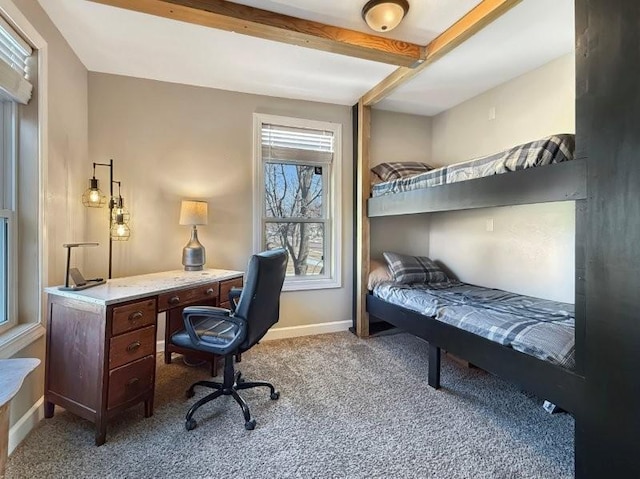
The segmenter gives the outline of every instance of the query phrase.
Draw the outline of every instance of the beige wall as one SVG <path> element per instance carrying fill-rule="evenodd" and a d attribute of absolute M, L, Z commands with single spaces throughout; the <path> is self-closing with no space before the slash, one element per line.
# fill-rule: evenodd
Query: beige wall
<path fill-rule="evenodd" d="M 430 221 L 429 248 L 430 256 L 445 263 L 461 280 L 520 293 L 569 302 L 574 302 L 574 280 L 575 204 L 570 202 L 475 210 L 431 215 Z M 552 134 L 575 131 L 575 78 L 573 54 L 569 54 L 463 103 L 433 118 L 432 129 L 433 140 L 432 159 L 437 164 L 450 164 L 499 151 L 504 148 Z M 496 120 L 488 120 L 489 109 L 495 107 Z M 493 220 L 493 232 L 487 231 L 487 220 Z"/>
<path fill-rule="evenodd" d="M 430 163 L 431 159 L 432 140 L 431 135 L 432 119 L 428 117 L 372 109 L 371 124 L 370 162 L 371 166 L 390 161 L 414 161 Z M 402 216 L 372 218 L 370 223 L 371 231 L 371 258 L 382 258 L 383 251 L 393 251 L 416 255 L 427 255 L 429 250 L 429 215 L 410 215 Z"/>
<path fill-rule="evenodd" d="M 253 95 L 96 73 L 89 73 L 89 117 L 90 161 L 103 162 L 114 158 L 116 179 L 123 182 L 123 195 L 132 215 L 132 235 L 129 241 L 114 245 L 114 277 L 181 268 L 181 252 L 189 236 L 189 228 L 178 224 L 180 200 L 186 197 L 205 199 L 209 204 L 209 225 L 199 227 L 199 237 L 207 252 L 207 266 L 243 270 L 252 251 L 253 173 L 253 112 L 264 113 L 341 123 L 343 128 L 342 215 L 342 288 L 334 289 L 284 293 L 279 327 L 316 324 L 351 319 L 352 158 L 351 121 L 349 107 Z M 106 210 L 90 211 L 88 238 L 107 244 Z M 95 275 L 106 275 L 106 251 L 92 250 L 87 267 Z"/>
<path fill-rule="evenodd" d="M 575 70 L 573 53 L 561 57 L 537 69 L 494 88 L 434 117 L 432 123 L 432 150 L 431 155 L 435 164 L 440 165 L 450 164 L 497 152 L 509 147 L 556 133 L 575 133 Z M 495 108 L 495 120 L 489 120 L 490 108 Z"/>
<path fill-rule="evenodd" d="M 47 229 L 38 233 L 46 243 L 48 254 L 45 258 L 47 273 L 45 284 L 61 283 L 64 273 L 64 251 L 61 245 L 66 242 L 83 239 L 85 225 L 83 208 L 79 200 L 87 173 L 85 166 L 88 152 L 87 91 L 87 71 L 41 8 L 36 0 L 13 0 L 16 5 L 48 44 L 48 163 L 44 166 L 46 189 L 44 213 Z M 43 384 L 44 366 L 42 365 L 28 377 L 20 392 L 12 401 L 10 422 L 11 426 L 30 409 L 43 394 Z M 13 357 L 36 357 L 44 361 L 45 339 L 41 338 L 17 353 Z M 33 239 L 36 226 L 30 219 L 28 224 L 22 226 L 21 233 Z M 33 320 L 25 315 L 25 307 L 20 313 L 21 320 Z M 37 202 L 37 190 L 31 192 L 33 196 L 33 201 Z M 20 284 L 29 284 L 26 277 L 20 280 Z M 22 168 L 32 168 L 33 164 L 23 165 Z M 36 313 L 28 312 L 29 317 Z M 26 271 L 20 271 L 24 277 Z"/>

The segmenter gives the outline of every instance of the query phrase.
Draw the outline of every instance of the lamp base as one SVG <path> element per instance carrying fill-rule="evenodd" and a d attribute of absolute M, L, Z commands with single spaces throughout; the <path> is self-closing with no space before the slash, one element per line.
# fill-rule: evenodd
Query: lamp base
<path fill-rule="evenodd" d="M 199 241 L 197 235 L 197 229 L 194 224 L 192 231 L 191 237 L 187 245 L 183 248 L 182 261 L 185 271 L 202 271 L 206 260 L 205 248 Z"/>
<path fill-rule="evenodd" d="M 194 266 L 184 265 L 184 270 L 187 271 L 201 271 L 205 268 L 204 267 L 203 265 L 198 266 Z"/>

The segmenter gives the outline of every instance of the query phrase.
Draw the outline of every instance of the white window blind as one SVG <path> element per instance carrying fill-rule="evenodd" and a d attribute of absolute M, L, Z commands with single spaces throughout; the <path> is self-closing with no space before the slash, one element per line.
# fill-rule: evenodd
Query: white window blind
<path fill-rule="evenodd" d="M 286 161 L 302 163 L 329 163 L 333 160 L 334 146 L 334 132 L 267 124 L 262 124 L 261 134 L 262 152 L 263 161 Z"/>
<path fill-rule="evenodd" d="M 9 99 L 23 104 L 27 104 L 31 97 L 33 87 L 29 80 L 29 60 L 33 54 L 33 50 L 28 44 L 4 19 L 0 17 L 0 93 L 5 99 Z"/>

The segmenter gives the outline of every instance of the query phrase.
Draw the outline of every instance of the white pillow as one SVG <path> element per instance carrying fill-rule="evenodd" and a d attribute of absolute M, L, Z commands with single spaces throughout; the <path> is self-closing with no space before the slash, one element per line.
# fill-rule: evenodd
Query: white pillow
<path fill-rule="evenodd" d="M 370 262 L 370 270 L 368 280 L 368 289 L 372 290 L 380 283 L 394 280 L 389 269 L 388 265 L 384 262 L 379 260 L 371 259 Z"/>

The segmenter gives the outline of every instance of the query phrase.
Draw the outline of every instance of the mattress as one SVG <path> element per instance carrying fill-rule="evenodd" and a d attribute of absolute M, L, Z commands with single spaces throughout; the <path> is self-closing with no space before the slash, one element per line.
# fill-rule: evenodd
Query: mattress
<path fill-rule="evenodd" d="M 371 188 L 373 197 L 420 189 L 522 170 L 572 160 L 575 147 L 575 136 L 570 134 L 555 135 L 514 147 L 508 150 L 495 154 L 452 165 L 442 167 L 414 176 L 378 183 Z"/>
<path fill-rule="evenodd" d="M 524 353 L 572 370 L 575 365 L 575 314 L 573 305 L 566 303 L 520 295 L 513 293 L 453 281 L 448 283 L 404 285 L 388 282 L 382 283 L 374 289 L 373 294 L 388 302 L 417 312 Z"/>

